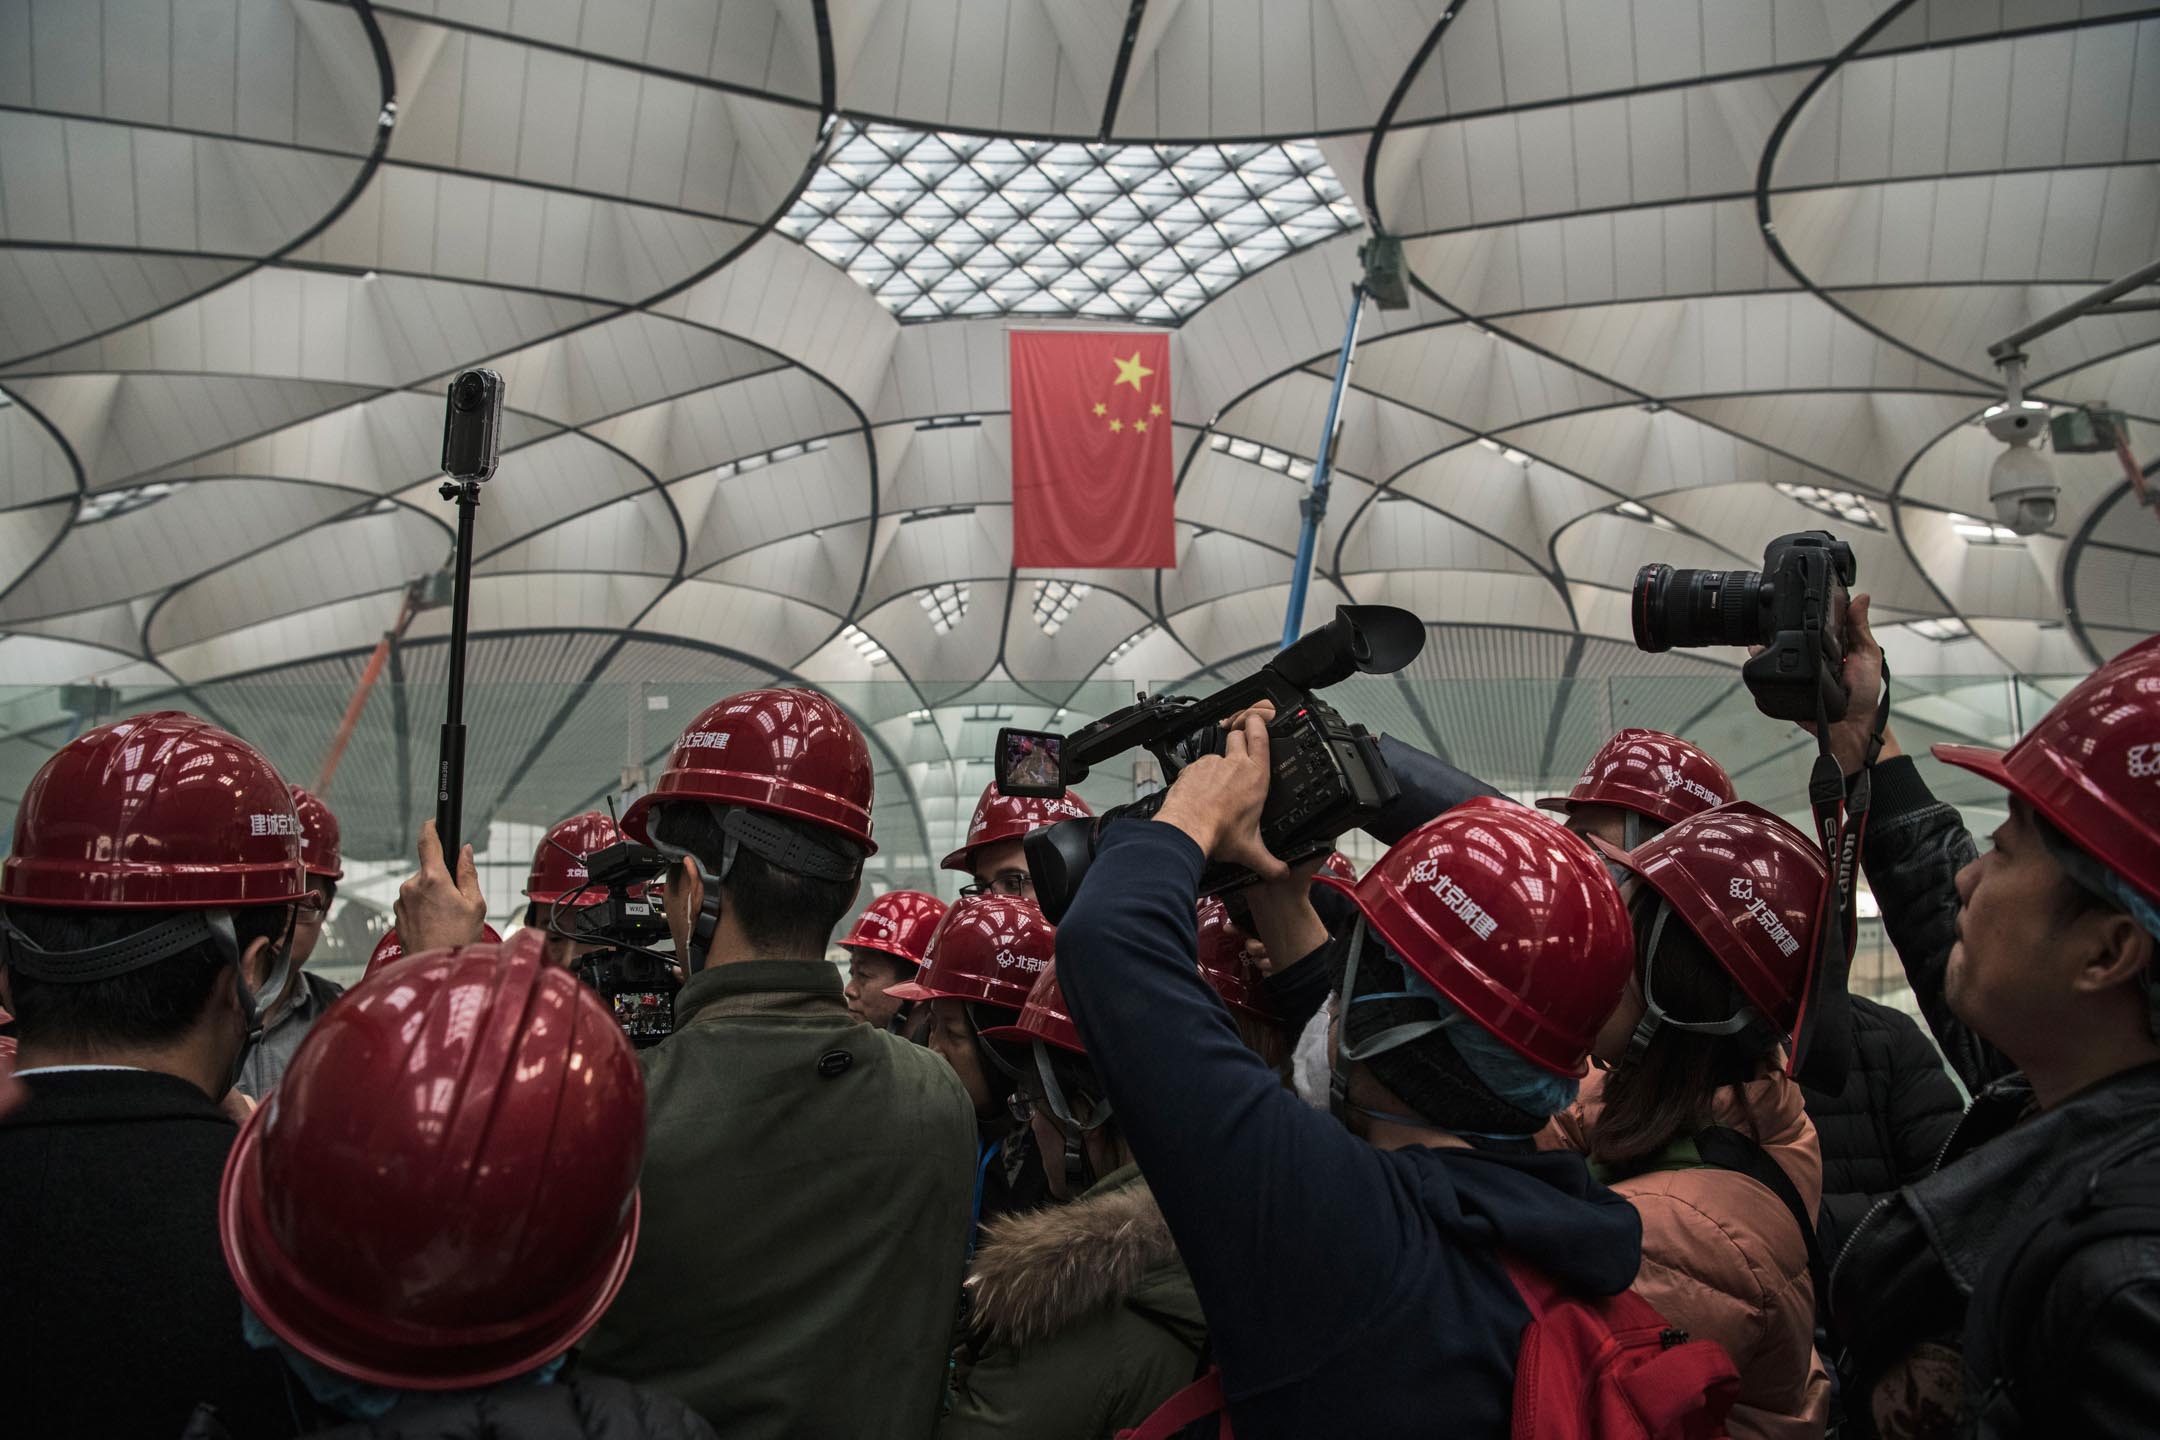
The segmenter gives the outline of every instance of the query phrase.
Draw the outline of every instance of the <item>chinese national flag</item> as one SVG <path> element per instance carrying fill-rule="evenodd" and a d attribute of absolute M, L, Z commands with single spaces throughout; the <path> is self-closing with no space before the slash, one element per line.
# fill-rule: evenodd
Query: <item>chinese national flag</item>
<path fill-rule="evenodd" d="M 1010 335 L 1014 551 L 1015 566 L 1058 570 L 1175 567 L 1169 342 L 1165 332 L 1017 331 Z"/>

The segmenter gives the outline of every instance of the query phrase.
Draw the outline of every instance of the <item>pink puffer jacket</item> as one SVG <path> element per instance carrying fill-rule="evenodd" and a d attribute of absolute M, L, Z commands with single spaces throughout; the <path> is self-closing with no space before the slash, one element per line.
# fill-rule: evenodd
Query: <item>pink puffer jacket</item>
<path fill-rule="evenodd" d="M 1633 1289 L 1692 1338 L 1716 1340 L 1729 1352 L 1741 1377 L 1741 1394 L 1727 1421 L 1734 1440 L 1806 1440 L 1824 1435 L 1830 1383 L 1813 1345 L 1813 1297 L 1805 1246 L 1787 1208 L 1763 1184 L 1731 1171 L 1703 1168 L 1647 1172 L 1612 1186 L 1636 1206 L 1643 1224 L 1643 1262 Z M 1816 1130 L 1805 1112 L 1799 1088 L 1775 1066 L 1744 1086 L 1721 1093 L 1714 1121 L 1757 1138 L 1790 1179 L 1811 1212 L 1820 1206 L 1821 1158 Z M 1554 1119 L 1540 1143 L 1587 1151 L 1587 1136 L 1602 1105 L 1603 1071 L 1591 1071 L 1574 1106 Z"/>

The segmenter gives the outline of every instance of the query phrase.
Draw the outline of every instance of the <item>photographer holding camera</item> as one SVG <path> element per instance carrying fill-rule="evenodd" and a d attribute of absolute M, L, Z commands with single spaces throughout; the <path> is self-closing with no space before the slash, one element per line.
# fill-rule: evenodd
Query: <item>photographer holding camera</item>
<path fill-rule="evenodd" d="M 1228 733 L 1221 751 L 1185 765 L 1152 818 L 1124 817 L 1104 826 L 1092 865 L 1059 929 L 1057 968 L 1080 1035 L 1181 1251 L 1208 1316 L 1222 1392 L 1239 1437 L 1423 1434 L 1444 1414 L 1462 1435 L 1508 1433 L 1519 1345 L 1534 1312 L 1507 1265 L 1527 1266 L 1541 1313 L 1580 1296 L 1618 1296 L 1636 1276 L 1641 1226 L 1633 1208 L 1592 1181 L 1580 1155 L 1536 1149 L 1533 1137 L 1573 1097 L 1596 1027 L 1618 1004 L 1633 952 L 1625 910 L 1604 866 L 1584 844 L 1530 809 L 1490 799 L 1470 802 L 1405 837 L 1356 888 L 1360 924 L 1333 941 L 1311 906 L 1306 883 L 1321 856 L 1292 871 L 1262 844 L 1260 816 L 1270 797 L 1270 727 L 1249 713 Z M 1209 862 L 1249 867 L 1265 886 L 1248 894 L 1258 929 L 1272 954 L 1306 956 L 1327 945 L 1336 968 L 1336 1115 L 1306 1106 L 1249 1050 L 1195 966 L 1195 896 Z"/>
<path fill-rule="evenodd" d="M 1981 855 L 1954 808 L 1937 800 L 1892 736 L 1883 743 L 1863 861 L 1885 925 L 1936 1038 L 1977 1094 L 1930 1175 L 1891 1194 L 1856 1227 L 1832 1275 L 1831 1304 L 1848 1342 L 1848 1407 L 1870 1415 L 1884 1440 L 1966 1434 L 1996 1437 L 2144 1433 L 2160 1405 L 2160 1218 L 2152 1207 L 2160 1161 L 2160 1008 L 2154 973 L 2160 904 L 2160 637 L 2125 650 L 2070 692 L 2006 753 L 1964 744 L 1935 746 L 1936 759 L 1973 771 L 2009 790 L 2009 817 Z M 1830 748 L 1848 774 L 1858 770 L 1868 739 L 1863 719 L 1882 670 L 1863 596 L 1855 599 L 1851 718 L 1829 729 Z"/>

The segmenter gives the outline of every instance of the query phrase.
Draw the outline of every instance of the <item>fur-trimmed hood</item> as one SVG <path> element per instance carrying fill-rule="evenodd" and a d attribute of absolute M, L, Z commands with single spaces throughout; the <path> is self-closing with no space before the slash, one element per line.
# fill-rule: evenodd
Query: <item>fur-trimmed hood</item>
<path fill-rule="evenodd" d="M 1112 1306 L 1123 1305 L 1199 1344 L 1206 1331 L 1196 1297 L 1160 1209 L 1136 1169 L 1127 1166 L 1070 1203 L 1001 1218 L 985 1226 L 969 1280 L 973 1318 L 995 1344 L 1019 1348 L 1050 1338 Z"/>

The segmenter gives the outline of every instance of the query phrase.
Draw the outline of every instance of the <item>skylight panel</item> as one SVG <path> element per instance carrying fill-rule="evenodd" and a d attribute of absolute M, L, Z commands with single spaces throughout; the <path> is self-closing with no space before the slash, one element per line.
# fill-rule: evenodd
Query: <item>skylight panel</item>
<path fill-rule="evenodd" d="M 929 619 L 934 631 L 940 635 L 948 634 L 966 616 L 970 598 L 970 586 L 964 582 L 949 582 L 916 591 L 918 602 Z"/>
<path fill-rule="evenodd" d="M 1971 630 L 1962 620 L 1947 618 L 1914 620 L 1906 623 L 1906 628 L 1927 639 L 1939 643 L 1946 643 L 1970 636 Z"/>
<path fill-rule="evenodd" d="M 1787 482 L 1776 482 L 1775 489 L 1810 508 L 1852 524 L 1874 529 L 1882 528 L 1880 518 L 1865 498 L 1853 492 Z"/>
<path fill-rule="evenodd" d="M 1055 636 L 1077 607 L 1092 591 L 1092 587 L 1084 583 L 1062 580 L 1044 579 L 1035 583 L 1032 609 L 1035 621 L 1046 636 Z"/>
<path fill-rule="evenodd" d="M 889 662 L 890 657 L 883 647 L 852 623 L 843 627 L 842 636 L 871 667 L 879 667 Z"/>
<path fill-rule="evenodd" d="M 1971 545 L 2011 545 L 2020 543 L 2020 538 L 2014 530 L 1990 521 L 1953 512 L 1949 516 L 1954 532 Z"/>
<path fill-rule="evenodd" d="M 1243 277 L 1283 255 L 1359 225 L 1359 213 L 1313 143 L 1171 146 L 1009 141 L 853 121 L 779 228 L 849 274 L 904 320 L 1001 313 L 1061 314 L 1176 322 Z"/>
<path fill-rule="evenodd" d="M 172 494 L 177 487 L 169 483 L 153 483 L 137 487 L 94 493 L 83 500 L 76 516 L 76 524 L 88 524 L 110 519 L 140 510 Z"/>
<path fill-rule="evenodd" d="M 1153 632 L 1155 627 L 1151 624 L 1136 632 L 1116 646 L 1108 655 L 1106 663 L 1114 665 L 1126 657 Z"/>

